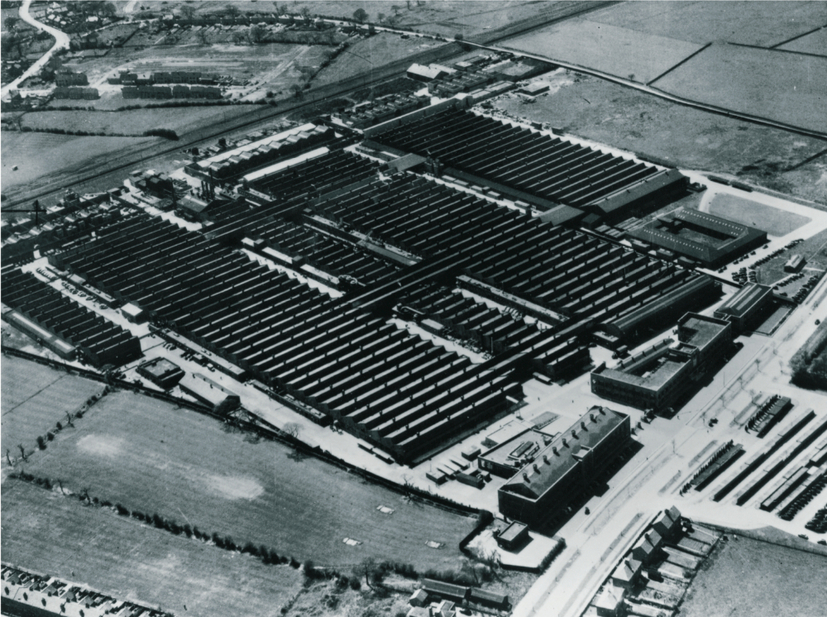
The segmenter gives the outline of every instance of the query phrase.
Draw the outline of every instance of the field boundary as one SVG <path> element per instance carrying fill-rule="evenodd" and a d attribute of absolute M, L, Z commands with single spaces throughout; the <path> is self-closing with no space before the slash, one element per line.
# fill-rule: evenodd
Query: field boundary
<path fill-rule="evenodd" d="M 650 86 L 657 81 L 666 75 L 684 64 L 694 57 L 702 52 L 712 45 L 712 42 L 705 45 L 682 60 L 648 82 L 647 82 L 646 86 Z"/>
<path fill-rule="evenodd" d="M 707 522 L 697 521 L 697 519 L 692 519 L 702 525 L 708 527 L 733 535 L 737 535 L 769 544 L 806 552 L 823 556 L 827 556 L 827 548 L 823 548 L 818 545 L 802 539 L 802 542 L 807 542 L 807 545 L 798 544 L 794 541 L 799 539 L 791 536 L 790 541 L 786 542 L 780 538 L 770 538 L 763 536 L 759 533 L 761 529 L 752 530 L 746 529 L 737 529 Z M 783 534 L 780 530 L 776 530 Z"/>
<path fill-rule="evenodd" d="M 768 48 L 763 49 L 771 49 L 775 50 L 782 45 L 786 44 L 813 33 L 824 28 L 827 28 L 827 25 L 823 25 L 815 28 L 802 34 L 797 35 L 791 38 L 776 44 Z M 817 55 L 816 53 L 811 55 Z M 783 51 L 788 51 L 786 50 L 780 50 Z"/>

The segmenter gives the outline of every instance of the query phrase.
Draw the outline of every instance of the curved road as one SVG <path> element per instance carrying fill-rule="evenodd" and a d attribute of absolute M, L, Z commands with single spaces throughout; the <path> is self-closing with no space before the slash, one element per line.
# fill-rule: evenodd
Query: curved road
<path fill-rule="evenodd" d="M 46 64 L 54 53 L 61 49 L 69 49 L 69 36 L 65 33 L 38 21 L 31 16 L 29 12 L 29 8 L 32 0 L 24 0 L 19 10 L 20 18 L 40 31 L 45 31 L 55 38 L 55 43 L 45 54 L 19 77 L 12 82 L 3 87 L 1 96 L 6 97 L 12 89 L 16 88 L 23 81 L 29 77 L 39 72 Z"/>

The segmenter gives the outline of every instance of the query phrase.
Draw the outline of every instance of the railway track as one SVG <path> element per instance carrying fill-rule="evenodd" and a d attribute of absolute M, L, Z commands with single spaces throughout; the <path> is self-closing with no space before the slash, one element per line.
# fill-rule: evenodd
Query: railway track
<path fill-rule="evenodd" d="M 465 53 L 461 46 L 446 38 L 446 44 L 434 50 L 428 50 L 374 69 L 367 73 L 307 91 L 299 98 L 281 102 L 278 107 L 268 106 L 245 115 L 184 134 L 179 141 L 156 144 L 130 150 L 122 156 L 112 159 L 106 167 L 77 177 L 67 182 L 64 178 L 40 185 L 34 189 L 4 195 L 3 208 L 16 208 L 38 200 L 42 202 L 57 198 L 68 188 L 83 190 L 83 184 L 102 183 L 111 178 L 111 185 L 121 184 L 123 173 L 139 165 L 151 164 L 151 160 L 180 152 L 184 149 L 212 144 L 220 137 L 232 132 L 243 130 L 252 130 L 270 123 L 278 117 L 310 111 L 324 101 L 346 96 L 364 88 L 377 85 L 395 77 L 413 63 L 429 63 L 447 59 Z M 558 9 L 542 15 L 522 20 L 496 30 L 469 37 L 469 42 L 482 45 L 491 45 L 497 41 L 540 28 L 552 23 L 581 15 L 617 3 L 610 1 L 561 3 Z"/>

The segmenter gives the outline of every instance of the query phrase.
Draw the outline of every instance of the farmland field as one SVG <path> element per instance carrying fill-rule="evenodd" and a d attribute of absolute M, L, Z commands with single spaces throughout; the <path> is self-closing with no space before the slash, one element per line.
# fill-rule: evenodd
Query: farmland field
<path fill-rule="evenodd" d="M 94 589 L 122 600 L 133 600 L 169 611 L 177 615 L 192 614 L 207 617 L 223 617 L 234 614 L 242 607 L 250 614 L 268 617 L 280 614 L 280 608 L 301 590 L 301 573 L 287 565 L 264 565 L 258 558 L 225 550 L 140 523 L 134 519 L 117 515 L 109 509 L 84 506 L 77 500 L 13 479 L 7 479 L 3 485 L 3 561 L 34 571 L 56 576 L 68 581 L 87 584 Z"/>
<path fill-rule="evenodd" d="M 734 615 L 756 615 L 778 617 L 821 616 L 827 603 L 827 557 L 791 548 L 733 535 L 728 542 L 720 542 L 711 556 L 702 566 L 692 583 L 680 610 L 681 617 L 728 617 Z"/>
<path fill-rule="evenodd" d="M 74 412 L 91 396 L 103 391 L 105 385 L 45 366 L 10 356 L 5 356 L 2 361 L 2 444 L 3 452 L 8 448 L 14 451 L 20 443 L 28 452 L 36 449 L 36 439 L 55 427 L 56 422 L 61 421 L 65 424 L 67 411 Z"/>
<path fill-rule="evenodd" d="M 769 235 L 782 236 L 787 234 L 812 221 L 809 218 L 733 195 L 722 193 L 714 196 L 711 201 L 709 212 L 736 222 L 761 229 L 767 231 Z"/>
<path fill-rule="evenodd" d="M 702 46 L 677 39 L 647 34 L 624 28 L 576 18 L 508 40 L 505 44 L 508 48 L 540 55 L 553 60 L 565 61 L 643 83 L 647 83 L 690 55 L 698 51 Z"/>
<path fill-rule="evenodd" d="M 827 56 L 827 27 L 822 27 L 821 29 L 796 39 L 778 47 L 778 49 L 795 52 L 815 54 L 825 56 Z"/>
<path fill-rule="evenodd" d="M 695 101 L 706 103 L 817 131 L 824 131 L 827 126 L 827 107 L 824 102 L 827 79 L 827 58 L 722 44 L 714 44 L 653 84 L 659 89 Z"/>
<path fill-rule="evenodd" d="M 518 95 L 506 94 L 492 100 L 493 106 L 511 117 L 520 117 L 558 127 L 569 133 L 643 155 L 666 160 L 681 168 L 729 174 L 768 188 L 827 205 L 827 151 L 822 140 L 795 135 L 785 131 L 759 126 L 675 104 L 596 78 L 560 70 L 542 77 L 551 87 L 549 94 L 538 96 L 531 105 Z"/>
<path fill-rule="evenodd" d="M 473 528 L 473 519 L 405 499 L 402 495 L 383 489 L 312 457 L 297 456 L 289 447 L 276 443 L 252 440 L 239 433 L 227 433 L 220 421 L 131 393 L 111 393 L 89 410 L 76 432 L 59 434 L 47 450 L 32 458 L 26 470 L 36 475 L 60 480 L 76 491 L 88 486 L 90 494 L 147 513 L 157 513 L 182 523 L 187 521 L 210 533 L 217 532 L 236 541 L 268 545 L 280 553 L 313 560 L 322 565 L 356 564 L 367 556 L 410 563 L 419 569 L 454 566 L 461 556 L 457 544 Z M 428 540 L 443 544 L 438 550 L 425 545 Z M 380 505 L 393 509 L 392 515 L 379 511 Z M 357 541 L 356 546 L 345 543 L 346 537 Z"/>
<path fill-rule="evenodd" d="M 623 2 L 589 14 L 589 20 L 626 28 L 640 32 L 702 44 L 719 41 L 770 47 L 825 24 L 825 5 L 820 2 L 792 2 L 776 1 L 752 2 Z"/>

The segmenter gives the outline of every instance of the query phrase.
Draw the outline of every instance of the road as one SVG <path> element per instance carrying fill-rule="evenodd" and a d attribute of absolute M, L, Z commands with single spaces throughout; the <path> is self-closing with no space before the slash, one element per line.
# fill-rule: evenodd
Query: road
<path fill-rule="evenodd" d="M 713 449 L 729 439 L 749 444 L 753 452 L 759 441 L 740 430 L 745 418 L 739 419 L 747 403 L 762 393 L 778 393 L 792 398 L 799 410 L 810 408 L 823 411 L 827 398 L 821 393 L 803 390 L 790 384 L 787 366 L 790 358 L 815 330 L 815 319 L 827 320 L 827 304 L 818 300 L 827 290 L 825 278 L 771 338 L 757 335 L 739 338 L 745 347 L 671 420 L 657 418 L 637 434 L 644 448 L 610 482 L 613 488 L 606 494 L 588 501 L 591 516 L 579 511 L 557 534 L 566 538 L 568 548 L 540 578 L 514 610 L 514 617 L 553 615 L 557 617 L 576 617 L 582 614 L 592 597 L 648 523 L 662 509 L 675 504 L 686 515 L 697 520 L 743 528 L 758 528 L 771 525 L 794 535 L 802 532 L 811 511 L 824 504 L 817 499 L 791 523 L 747 504 L 743 508 L 726 501 L 716 503 L 709 500 L 710 487 L 702 494 L 692 491 L 682 498 L 677 493 Z M 707 423 L 713 416 L 720 420 L 713 429 Z"/>
<path fill-rule="evenodd" d="M 38 21 L 30 15 L 29 10 L 32 0 L 24 0 L 23 4 L 20 6 L 19 13 L 21 19 L 41 31 L 45 31 L 55 38 L 55 43 L 45 54 L 19 77 L 2 88 L 2 97 L 4 98 L 23 81 L 31 76 L 36 74 L 47 64 L 54 53 L 59 50 L 64 49 L 69 49 L 70 38 L 67 34 L 52 27 Z"/>

